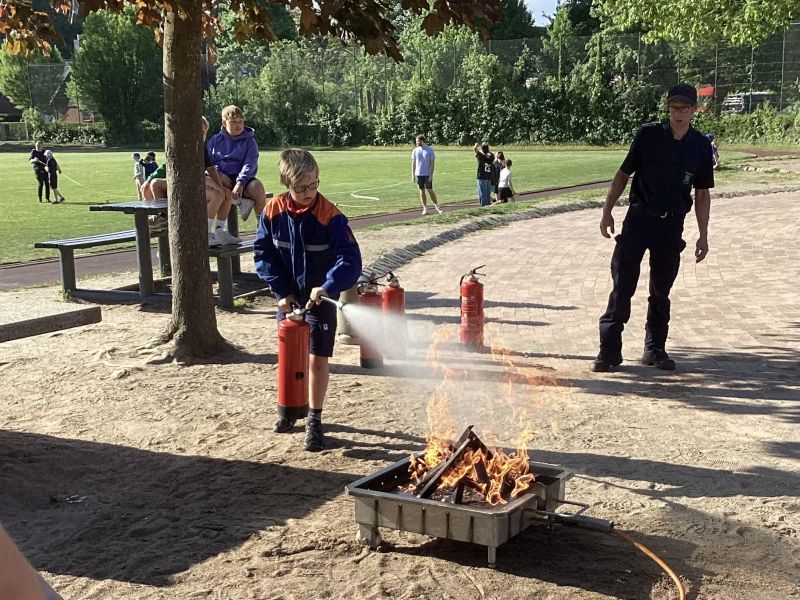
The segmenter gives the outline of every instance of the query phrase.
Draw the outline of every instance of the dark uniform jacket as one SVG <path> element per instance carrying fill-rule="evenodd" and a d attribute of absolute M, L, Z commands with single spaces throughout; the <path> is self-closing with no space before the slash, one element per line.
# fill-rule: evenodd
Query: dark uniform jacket
<path fill-rule="evenodd" d="M 691 127 L 680 141 L 674 139 L 668 122 L 645 124 L 638 132 L 620 169 L 624 173 L 634 175 L 629 198 L 632 205 L 640 205 L 653 213 L 679 215 L 687 214 L 692 206 L 691 189 L 709 189 L 714 187 L 712 152 L 711 145 L 707 138 Z"/>
<path fill-rule="evenodd" d="M 362 264 L 360 250 L 345 217 L 337 207 L 319 193 L 308 208 L 298 209 L 287 192 L 269 200 L 259 220 L 258 232 L 254 245 L 254 255 L 257 273 L 271 288 L 278 300 L 292 294 L 303 305 L 307 302 L 312 288 L 322 286 L 333 299 L 354 285 L 361 274 Z"/>

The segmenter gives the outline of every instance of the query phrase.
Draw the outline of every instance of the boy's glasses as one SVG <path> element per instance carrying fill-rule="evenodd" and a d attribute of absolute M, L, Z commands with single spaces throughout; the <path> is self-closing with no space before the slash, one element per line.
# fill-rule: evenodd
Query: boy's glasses
<path fill-rule="evenodd" d="M 688 105 L 681 105 L 669 104 L 669 110 L 681 114 L 685 114 L 689 112 L 692 106 Z"/>
<path fill-rule="evenodd" d="M 313 191 L 318 189 L 320 181 L 318 177 L 314 182 L 305 186 L 300 186 L 298 187 L 293 185 L 292 190 L 298 193 L 303 193 L 307 191 Z"/>

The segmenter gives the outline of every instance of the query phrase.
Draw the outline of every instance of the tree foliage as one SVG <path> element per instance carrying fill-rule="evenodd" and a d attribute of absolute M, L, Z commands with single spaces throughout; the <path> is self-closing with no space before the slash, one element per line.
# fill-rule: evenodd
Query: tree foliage
<path fill-rule="evenodd" d="M 597 16 L 618 30 L 640 29 L 647 32 L 645 40 L 666 39 L 680 41 L 691 41 L 704 40 L 717 41 L 724 40 L 737 45 L 752 45 L 763 41 L 800 16 L 800 0 L 671 0 L 667 2 L 660 0 L 596 0 L 594 9 Z"/>
<path fill-rule="evenodd" d="M 544 34 L 545 28 L 535 26 L 533 17 L 523 0 L 501 0 L 499 8 L 497 21 L 490 28 L 490 37 L 494 40 L 504 40 L 540 37 Z"/>
<path fill-rule="evenodd" d="M 144 120 L 159 121 L 163 112 L 162 65 L 161 49 L 156 45 L 151 32 L 135 25 L 135 18 L 132 9 L 118 14 L 107 11 L 92 13 L 85 20 L 80 47 L 74 59 L 70 89 L 72 94 L 83 99 L 81 104 L 97 110 L 103 115 L 110 135 L 116 142 L 125 141 L 125 137 L 137 133 L 139 124 Z"/>
<path fill-rule="evenodd" d="M 404 60 L 396 41 L 397 30 L 392 19 L 398 7 L 383 0 L 268 0 L 228 0 L 229 9 L 238 16 L 232 23 L 231 36 L 240 43 L 252 38 L 274 41 L 278 39 L 273 22 L 273 10 L 267 9 L 267 4 L 287 7 L 296 12 L 298 34 L 303 37 L 327 36 L 360 43 L 370 55 L 384 53 L 398 61 Z M 85 15 L 104 9 L 119 13 L 127 4 L 135 7 L 137 23 L 153 28 L 159 42 L 163 34 L 162 19 L 168 13 L 201 13 L 204 34 L 210 39 L 220 26 L 213 0 L 113 0 L 81 0 L 80 11 Z M 423 15 L 421 26 L 428 35 L 437 35 L 449 24 L 462 24 L 479 29 L 488 36 L 487 24 L 495 21 L 499 0 L 484 2 L 477 0 L 400 0 L 399 8 L 415 15 Z M 0 7 L 0 35 L 5 35 L 11 52 L 26 54 L 38 48 L 47 53 L 56 34 L 50 14 L 33 8 L 29 0 L 6 0 Z M 73 8 L 73 0 L 50 0 L 52 8 L 63 14 L 69 14 Z"/>

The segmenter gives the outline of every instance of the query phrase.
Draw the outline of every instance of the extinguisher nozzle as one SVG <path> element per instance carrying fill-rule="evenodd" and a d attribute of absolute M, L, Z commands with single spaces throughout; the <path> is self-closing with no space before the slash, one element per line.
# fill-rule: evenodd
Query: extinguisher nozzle
<path fill-rule="evenodd" d="M 339 309 L 343 309 L 344 305 L 344 303 L 340 301 L 338 301 L 328 297 L 322 296 L 320 299 L 333 304 Z"/>

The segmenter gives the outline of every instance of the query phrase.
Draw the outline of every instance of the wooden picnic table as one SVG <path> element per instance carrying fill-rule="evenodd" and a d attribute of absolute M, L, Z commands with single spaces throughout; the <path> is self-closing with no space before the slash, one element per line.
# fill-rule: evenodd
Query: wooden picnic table
<path fill-rule="evenodd" d="M 167 212 L 167 199 L 158 199 L 150 201 L 135 201 L 94 205 L 89 207 L 89 211 L 103 211 L 120 212 L 134 216 L 134 228 L 136 233 L 137 263 L 139 278 L 139 294 L 144 298 L 154 295 L 154 283 L 152 269 L 152 261 L 150 247 L 150 231 L 148 217 L 152 215 L 158 215 Z M 162 276 L 170 275 L 168 237 L 159 235 L 159 258 Z"/>
<path fill-rule="evenodd" d="M 167 199 L 161 199 L 101 204 L 90 206 L 90 211 L 107 211 L 133 215 L 135 228 L 137 263 L 139 275 L 139 286 L 138 295 L 142 298 L 169 300 L 171 294 L 155 294 L 150 243 L 151 233 L 148 218 L 152 215 L 166 214 L 167 210 Z M 233 308 L 233 295 L 232 282 L 234 278 L 240 279 L 257 280 L 257 276 L 250 273 L 241 273 L 240 254 L 244 252 L 252 252 L 252 242 L 243 242 L 237 246 L 216 247 L 209 250 L 209 254 L 217 258 L 218 268 L 217 276 L 220 286 L 220 305 L 226 308 Z M 162 277 L 169 277 L 171 272 L 168 235 L 159 235 L 158 241 L 160 270 Z M 233 206 L 228 215 L 228 230 L 231 235 L 238 236 L 239 228 L 237 207 Z M 268 199 L 272 197 L 273 193 L 266 193 Z"/>

